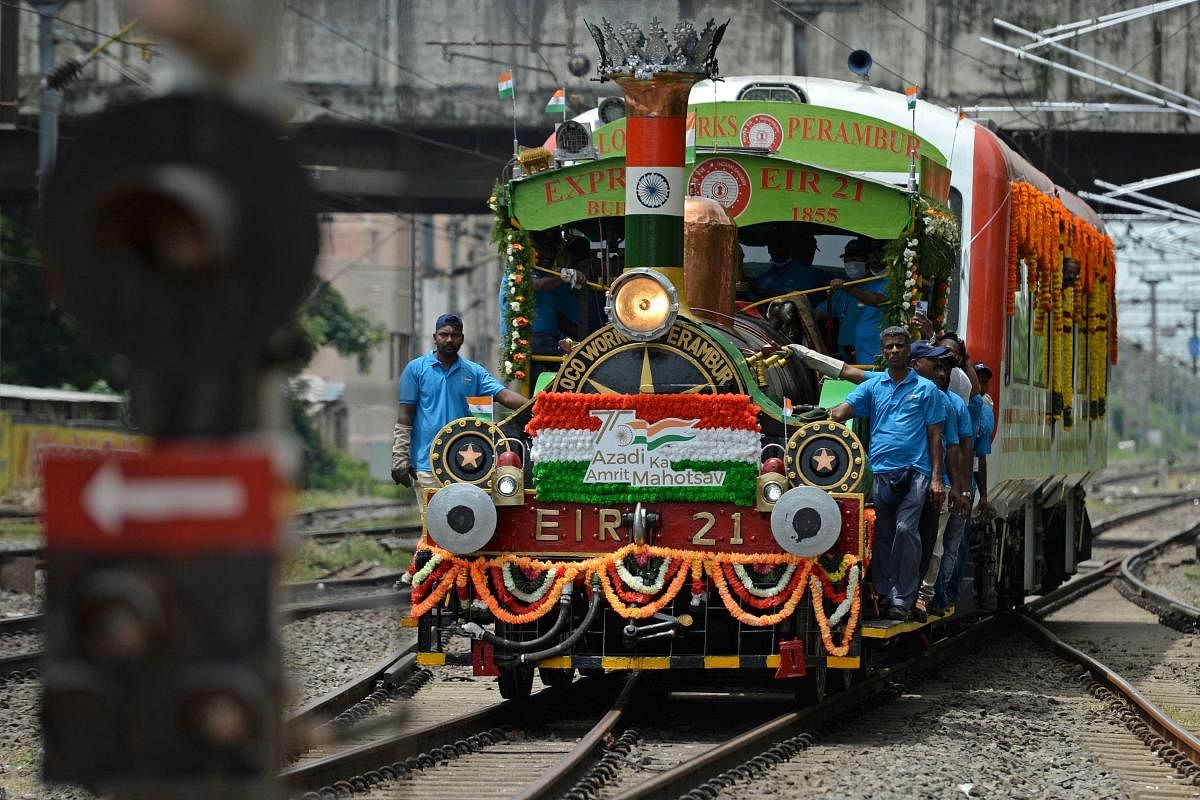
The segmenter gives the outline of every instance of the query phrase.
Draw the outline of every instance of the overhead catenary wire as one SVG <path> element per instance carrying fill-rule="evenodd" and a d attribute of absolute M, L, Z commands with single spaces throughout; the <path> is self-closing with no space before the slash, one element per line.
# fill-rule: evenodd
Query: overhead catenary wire
<path fill-rule="evenodd" d="M 771 0 L 769 1 L 786 14 L 792 17 L 805 26 L 812 29 L 836 42 L 850 51 L 857 49 L 845 41 L 830 33 L 801 15 L 779 0 Z M 879 61 L 874 60 L 873 65 L 901 80 L 908 86 L 917 83 Z"/>

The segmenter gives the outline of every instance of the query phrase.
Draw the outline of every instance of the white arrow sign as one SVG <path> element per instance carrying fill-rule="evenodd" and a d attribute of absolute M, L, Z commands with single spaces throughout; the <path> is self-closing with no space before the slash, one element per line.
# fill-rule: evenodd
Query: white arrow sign
<path fill-rule="evenodd" d="M 82 500 L 83 509 L 104 532 L 114 537 L 118 536 L 126 520 L 153 522 L 187 519 L 234 519 L 245 513 L 247 506 L 246 488 L 239 479 L 227 477 L 152 477 L 126 478 L 117 464 L 110 462 L 103 465 L 85 487 Z"/>

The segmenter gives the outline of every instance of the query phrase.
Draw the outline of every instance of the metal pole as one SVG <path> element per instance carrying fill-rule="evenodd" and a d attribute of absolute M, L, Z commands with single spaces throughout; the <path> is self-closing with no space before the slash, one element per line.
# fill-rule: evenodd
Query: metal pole
<path fill-rule="evenodd" d="M 55 159 L 58 135 L 58 127 L 61 93 L 44 86 L 40 96 L 39 127 L 39 196 L 43 198 Z M 30 4 L 39 14 L 39 45 L 40 71 L 44 81 L 54 68 L 55 64 L 54 26 L 55 18 L 65 4 L 64 0 L 28 0 Z"/>
<path fill-rule="evenodd" d="M 1164 279 L 1159 277 L 1142 277 L 1143 282 L 1147 283 L 1149 288 L 1151 339 L 1151 351 L 1149 363 L 1149 374 L 1143 384 L 1145 385 L 1148 396 L 1147 401 L 1143 406 L 1142 413 L 1143 422 L 1142 426 L 1143 436 L 1149 430 L 1150 418 L 1150 407 L 1153 403 L 1155 397 L 1154 384 L 1158 377 L 1157 367 L 1158 355 L 1157 296 L 1156 292 L 1157 286 Z"/>

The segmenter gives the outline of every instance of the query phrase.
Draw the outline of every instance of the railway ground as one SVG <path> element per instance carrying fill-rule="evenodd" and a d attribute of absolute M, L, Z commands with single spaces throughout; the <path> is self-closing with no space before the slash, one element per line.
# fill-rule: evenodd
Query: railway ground
<path fill-rule="evenodd" d="M 1060 660 L 1045 654 L 1024 637 L 1013 633 L 1005 643 L 973 649 L 924 675 L 898 678 L 891 703 L 878 703 L 827 725 L 814 745 L 749 781 L 733 781 L 720 796 L 911 797 L 910 787 L 924 786 L 928 797 L 1199 797 L 1200 788 L 1183 784 L 1176 773 L 1145 748 Z M 1080 646 L 1094 644 L 1112 667 L 1124 671 L 1165 710 L 1185 721 L 1196 706 L 1198 637 L 1169 630 L 1111 589 L 1102 589 L 1051 615 L 1050 626 L 1059 626 Z M 635 786 L 679 763 L 691 763 L 732 731 L 758 724 L 781 700 L 754 702 L 684 692 L 642 704 L 634 726 L 611 738 L 605 785 L 573 796 L 615 798 L 639 797 Z M 516 716 L 488 745 L 422 759 L 409 778 L 386 782 L 362 797 L 465 797 L 497 786 L 478 775 L 512 775 L 503 793 L 515 795 L 566 756 L 589 729 L 590 720 L 563 712 L 552 722 L 533 724 Z M 411 633 L 398 627 L 399 609 L 321 615 L 284 627 L 290 670 L 298 677 L 293 706 L 333 689 Z M 36 680 L 0 685 L 0 770 L 0 786 L 9 790 L 9 797 L 84 799 L 92 795 L 72 787 L 43 787 L 36 781 Z M 384 702 L 375 718 L 399 720 L 378 726 L 376 736 L 397 730 L 438 729 L 466 709 L 495 709 L 500 701 L 494 681 L 460 669 L 440 671 L 411 698 Z M 1131 552 L 1181 519 L 1195 518 L 1190 506 L 1111 529 L 1098 541 L 1091 569 L 1115 554 Z M 1144 646 L 1098 629 L 1095 609 L 1082 605 L 1109 601 L 1123 610 L 1119 630 L 1140 630 Z M 864 759 L 870 759 L 872 773 L 894 763 L 896 777 L 883 783 L 862 780 Z M 1170 553 L 1175 574 L 1188 567 L 1185 551 Z M 18 597 L 0 597 L 0 616 L 12 608 L 6 601 Z M 907 781 L 908 770 L 926 783 Z"/>

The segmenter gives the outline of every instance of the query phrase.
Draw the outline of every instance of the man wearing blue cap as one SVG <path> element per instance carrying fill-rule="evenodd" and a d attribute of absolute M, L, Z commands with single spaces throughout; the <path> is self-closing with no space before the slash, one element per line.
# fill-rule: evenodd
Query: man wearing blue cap
<path fill-rule="evenodd" d="M 874 547 L 871 568 L 875 589 L 883 604 L 882 614 L 886 619 L 907 620 L 917 597 L 921 548 L 918 521 L 928 493 L 934 502 L 943 504 L 946 492 L 942 479 L 941 425 L 946 413 L 939 389 L 930 381 L 918 375 L 909 362 L 922 358 L 938 358 L 946 349 L 919 342 L 910 347 L 908 330 L 897 325 L 882 330 L 880 340 L 887 371 L 873 374 L 851 392 L 845 401 L 832 409 L 829 416 L 840 423 L 856 417 L 870 417 L 869 457 L 874 477 L 872 496 L 876 512 Z"/>
<path fill-rule="evenodd" d="M 482 366 L 459 355 L 464 339 L 462 317 L 448 312 L 438 317 L 435 326 L 433 351 L 408 363 L 401 376 L 399 387 L 399 412 L 394 432 L 392 476 L 395 483 L 412 486 L 415 472 L 417 501 L 423 505 L 425 488 L 440 488 L 440 483 L 432 474 L 429 456 L 430 446 L 437 432 L 448 422 L 469 415 L 467 397 L 489 396 L 508 408 L 516 409 L 528 402 L 524 396 L 506 388 Z"/>

